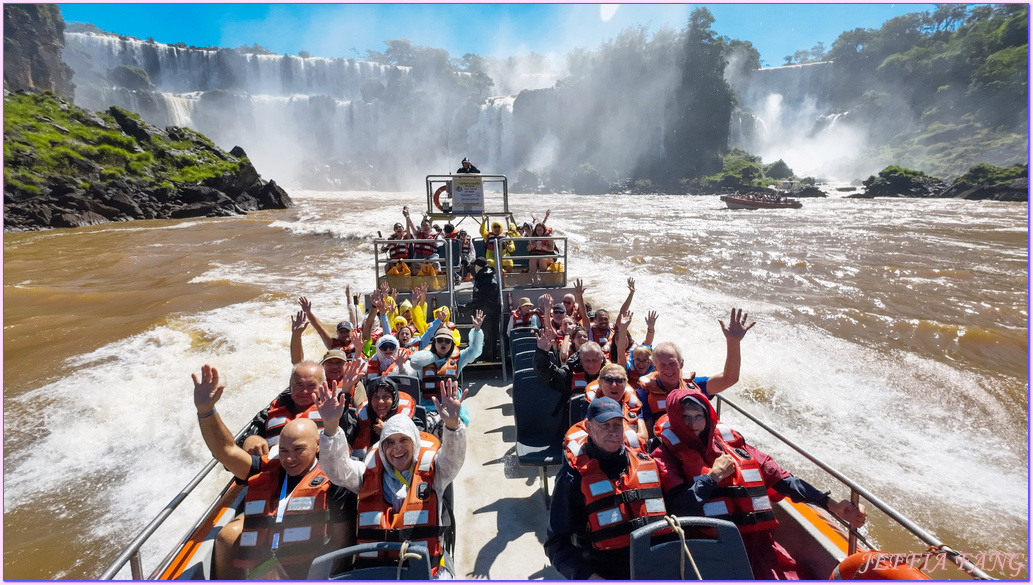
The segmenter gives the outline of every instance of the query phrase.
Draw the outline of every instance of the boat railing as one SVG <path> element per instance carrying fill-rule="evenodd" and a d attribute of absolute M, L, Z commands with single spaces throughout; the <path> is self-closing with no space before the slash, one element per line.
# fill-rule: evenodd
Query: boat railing
<path fill-rule="evenodd" d="M 508 237 L 507 240 L 515 242 L 526 242 L 548 240 L 557 243 L 556 250 L 552 255 L 540 255 L 526 254 L 518 255 L 512 254 L 503 257 L 503 262 L 508 259 L 514 263 L 514 270 L 502 273 L 502 287 L 527 286 L 540 285 L 562 287 L 567 286 L 567 238 L 562 236 L 546 236 L 542 237 Z M 560 269 L 554 271 L 544 270 L 534 274 L 515 271 L 516 261 L 525 261 L 542 258 L 550 258 L 560 263 Z M 561 243 L 563 251 L 559 249 Z"/>
<path fill-rule="evenodd" d="M 439 247 L 438 259 L 391 259 L 385 248 L 399 243 L 399 240 L 378 239 L 374 241 L 374 259 L 377 287 L 386 282 L 389 287 L 404 291 L 409 291 L 426 282 L 430 291 L 448 292 L 448 306 L 455 307 L 455 286 L 458 276 L 459 266 L 449 239 L 404 239 L 406 245 L 426 243 Z M 386 268 L 388 264 L 403 263 L 409 268 L 410 275 L 396 275 L 388 274 Z M 417 274 L 425 263 L 437 264 L 439 268 L 436 274 L 421 276 Z"/>
<path fill-rule="evenodd" d="M 427 214 L 432 220 L 449 219 L 458 215 L 463 215 L 487 213 L 491 215 L 504 215 L 509 213 L 508 196 L 508 180 L 505 175 L 497 174 L 448 174 L 444 175 L 426 175 Z M 441 194 L 447 193 L 450 197 L 454 180 L 471 180 L 479 178 L 483 199 L 471 209 L 453 208 L 450 203 L 439 203 Z M 501 196 L 501 201 L 496 200 Z"/>
<path fill-rule="evenodd" d="M 96 580 L 113 580 L 117 573 L 128 563 L 130 564 L 131 579 L 135 581 L 144 580 L 142 558 L 140 549 L 192 492 L 208 475 L 218 464 L 214 457 L 188 482 L 151 522 L 146 525 L 140 532 Z M 235 441 L 239 440 L 244 434 L 250 423 L 235 434 Z M 194 531 L 196 525 L 189 530 Z"/>
<path fill-rule="evenodd" d="M 862 496 L 872 505 L 884 513 L 919 539 L 923 541 L 938 552 L 943 553 L 959 568 L 978 580 L 995 580 L 993 578 L 967 560 L 964 555 L 941 541 L 888 504 L 854 481 L 770 426 L 738 404 L 723 395 L 716 395 L 716 411 L 720 419 L 722 406 L 726 404 L 771 434 L 783 443 L 796 451 L 850 489 L 850 501 L 856 506 Z M 858 532 L 853 528 L 848 526 L 849 534 L 847 555 L 851 555 L 857 552 Z"/>

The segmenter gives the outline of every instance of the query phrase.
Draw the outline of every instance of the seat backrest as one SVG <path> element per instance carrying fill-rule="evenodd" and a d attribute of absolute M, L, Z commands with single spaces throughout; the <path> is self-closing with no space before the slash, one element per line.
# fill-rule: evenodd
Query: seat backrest
<path fill-rule="evenodd" d="M 515 352 L 512 357 L 512 369 L 514 372 L 519 370 L 531 368 L 533 367 L 534 350 L 523 350 L 525 351 Z"/>
<path fill-rule="evenodd" d="M 563 433 L 570 426 L 566 426 L 566 413 L 564 408 L 556 408 L 561 398 L 560 394 L 540 381 L 532 368 L 518 370 L 514 375 L 513 394 L 514 416 L 518 443 L 538 446 L 561 445 Z"/>
<path fill-rule="evenodd" d="M 399 578 L 403 580 L 428 580 L 432 579 L 430 556 L 426 547 L 412 544 L 407 548 L 407 553 L 416 554 L 421 558 L 409 560 L 399 574 L 397 562 L 387 560 L 385 566 L 376 566 L 353 569 L 342 573 L 333 573 L 333 565 L 340 559 L 355 557 L 361 553 L 399 551 L 404 543 L 384 542 L 376 542 L 357 545 L 337 550 L 318 557 L 312 562 L 306 580 L 395 580 Z"/>
<path fill-rule="evenodd" d="M 754 578 L 741 536 L 735 524 L 725 520 L 700 517 L 679 517 L 678 521 L 682 527 L 705 527 L 716 531 L 716 538 L 692 538 L 685 541 L 703 580 L 750 580 Z M 684 553 L 679 539 L 652 545 L 651 535 L 669 526 L 666 520 L 660 520 L 637 529 L 631 533 L 630 556 L 631 580 L 681 580 L 679 559 Z M 697 579 L 691 563 L 686 557 L 684 579 Z"/>
<path fill-rule="evenodd" d="M 528 326 L 526 327 L 514 327 L 509 333 L 510 342 L 514 343 L 520 340 L 528 339 L 533 340 L 536 345 L 537 343 L 536 333 L 537 328 Z"/>
<path fill-rule="evenodd" d="M 570 398 L 569 408 L 568 427 L 584 420 L 587 416 L 587 410 L 590 403 L 584 394 L 580 394 Z"/>
<path fill-rule="evenodd" d="M 401 375 L 399 376 L 391 376 L 392 380 L 396 383 L 400 391 L 409 394 L 416 404 L 420 403 L 422 396 L 421 381 L 418 377 Z"/>

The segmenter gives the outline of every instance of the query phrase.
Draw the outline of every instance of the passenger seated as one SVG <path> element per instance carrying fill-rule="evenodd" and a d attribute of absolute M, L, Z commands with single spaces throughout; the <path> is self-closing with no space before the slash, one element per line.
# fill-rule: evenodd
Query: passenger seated
<path fill-rule="evenodd" d="M 293 368 L 290 378 L 289 387 L 278 395 L 267 407 L 255 415 L 250 423 L 245 429 L 237 444 L 249 454 L 259 456 L 268 455 L 270 448 L 278 444 L 280 434 L 287 423 L 291 420 L 305 418 L 313 420 L 319 428 L 323 424 L 311 395 L 326 379 L 323 367 L 314 361 L 302 361 Z M 362 361 L 348 362 L 342 372 L 342 378 L 354 376 L 361 371 Z M 346 421 L 341 425 L 350 430 L 354 423 Z M 350 393 L 343 398 L 346 402 L 351 400 Z"/>
<path fill-rule="evenodd" d="M 587 385 L 597 378 L 605 361 L 605 357 L 599 345 L 588 341 L 561 366 L 549 349 L 555 342 L 556 335 L 553 329 L 546 327 L 538 331 L 538 341 L 532 364 L 540 381 L 559 393 L 563 399 L 560 407 L 564 409 L 564 418 L 566 418 L 569 398 L 576 395 L 584 395 Z"/>
<path fill-rule="evenodd" d="M 658 464 L 668 512 L 675 515 L 708 516 L 732 521 L 739 527 L 755 578 L 759 580 L 798 579 L 796 561 L 773 539 L 772 530 L 778 525 L 768 496 L 776 492 L 798 503 L 813 503 L 825 508 L 855 528 L 860 528 L 866 520 L 864 505 L 858 507 L 846 500 L 837 500 L 784 470 L 770 457 L 745 442 L 739 433 L 720 423 L 708 397 L 695 386 L 673 390 L 668 397 L 668 413 L 660 434 L 661 444 L 652 453 Z M 752 492 L 758 488 L 768 494 L 757 496 Z"/>
<path fill-rule="evenodd" d="M 435 240 L 432 242 L 415 242 L 411 244 L 411 250 L 410 257 L 415 260 L 427 260 L 431 261 L 434 270 L 440 272 L 440 265 L 436 262 L 440 259 L 438 248 L 444 241 L 440 233 L 434 231 L 432 224 L 429 218 L 424 218 L 418 231 L 413 224 L 407 207 L 402 210 L 407 222 L 408 230 L 413 233 L 412 240 Z"/>
<path fill-rule="evenodd" d="M 367 387 L 375 378 L 386 375 L 401 375 L 412 376 L 417 374 L 408 363 L 409 356 L 408 351 L 401 347 L 398 339 L 392 335 L 387 334 L 379 336 L 375 344 L 376 352 L 369 360 L 366 366 L 366 383 Z"/>
<path fill-rule="evenodd" d="M 393 227 L 393 233 L 386 239 L 395 241 L 381 248 L 381 252 L 387 252 L 391 260 L 385 264 L 385 268 L 388 273 L 400 262 L 404 263 L 404 260 L 410 257 L 409 245 L 405 243 L 405 240 L 411 239 L 411 232 L 407 232 L 406 227 L 400 222 L 396 222 Z"/>
<path fill-rule="evenodd" d="M 501 257 L 505 258 L 511 254 L 515 249 L 515 245 L 512 241 L 508 239 L 508 234 L 503 232 L 503 225 L 498 221 L 491 223 L 491 229 L 489 233 L 488 226 L 489 216 L 483 213 L 480 231 L 482 238 L 485 242 L 485 257 L 488 261 L 488 265 L 494 267 L 495 249 L 498 244 Z"/>
<path fill-rule="evenodd" d="M 312 560 L 316 557 L 352 544 L 355 514 L 346 490 L 330 484 L 317 461 L 319 449 L 319 431 L 313 419 L 300 418 L 288 422 L 280 432 L 279 458 L 274 459 L 250 454 L 234 444 L 232 435 L 215 409 L 224 389 L 216 369 L 206 364 L 202 367 L 200 379 L 193 373 L 194 390 L 193 397 L 202 436 L 213 457 L 230 471 L 238 481 L 247 483 L 243 515 L 222 528 L 215 539 L 211 579 L 305 579 Z M 339 428 L 336 421 L 345 416 L 346 404 L 342 399 L 339 409 L 334 412 L 334 429 Z"/>
<path fill-rule="evenodd" d="M 439 328 L 433 337 L 433 341 L 428 349 L 413 353 L 410 359 L 411 366 L 418 371 L 421 380 L 422 396 L 421 405 L 425 407 L 429 413 L 434 412 L 436 403 L 434 397 L 440 387 L 440 380 L 457 380 L 463 368 L 479 357 L 483 349 L 484 333 L 480 330 L 484 320 L 484 313 L 478 310 L 472 318 L 473 329 L 469 330 L 468 347 L 460 351 L 454 339 L 453 332 L 446 327 Z M 464 404 L 459 413 L 464 424 L 469 424 L 469 410 Z"/>
<path fill-rule="evenodd" d="M 554 261 L 553 257 L 556 252 L 556 244 L 555 240 L 549 239 L 536 239 L 529 242 L 527 247 L 529 255 L 540 256 L 539 258 L 531 258 L 529 261 L 529 273 L 535 273 L 541 271 L 545 271 Z M 548 237 L 551 233 L 551 229 L 546 227 L 545 223 L 551 210 L 546 212 L 545 217 L 542 222 L 534 226 L 533 231 L 533 237 L 542 238 Z"/>
<path fill-rule="evenodd" d="M 412 420 L 403 416 L 393 416 L 384 423 L 380 440 L 369 450 L 364 461 L 353 460 L 346 436 L 335 424 L 328 425 L 319 441 L 322 466 L 331 482 L 358 494 L 357 543 L 410 540 L 427 547 L 431 555 L 432 572 L 439 579 L 455 577 L 454 565 L 442 546 L 441 536 L 446 525 L 443 519 L 443 493 L 462 468 L 466 450 L 466 428 L 458 416 L 464 396 L 455 380 L 445 380 L 432 400 L 443 424 L 443 434 L 440 442 L 435 435 L 419 431 Z M 318 405 L 325 420 L 336 420 L 346 405 L 325 385 L 319 390 Z M 397 564 L 397 560 L 384 555 L 360 560 L 374 564 Z"/>
<path fill-rule="evenodd" d="M 649 433 L 644 422 L 639 416 L 642 405 L 632 387 L 628 386 L 624 368 L 621 364 L 607 363 L 600 370 L 599 377 L 586 387 L 586 399 L 590 402 L 600 397 L 608 397 L 621 404 L 624 411 L 624 415 L 629 427 L 636 434 L 638 441 L 628 446 L 645 449 L 649 437 Z"/>
<path fill-rule="evenodd" d="M 506 330 L 507 336 L 515 327 L 528 327 L 541 328 L 541 321 L 534 311 L 534 304 L 526 297 L 522 297 L 517 302 L 517 308 L 510 313 L 510 318 L 507 324 Z"/>
<path fill-rule="evenodd" d="M 339 322 L 336 329 L 336 335 L 330 335 L 329 331 L 312 312 L 312 303 L 305 297 L 299 297 L 299 303 L 308 320 L 319 335 L 327 349 L 342 349 L 352 360 L 356 349 L 351 342 L 350 334 L 354 327 L 352 321 L 347 320 Z M 350 300 L 350 286 L 348 284 L 346 293 Z M 354 314 L 354 310 L 350 305 L 349 312 Z"/>
<path fill-rule="evenodd" d="M 684 361 L 679 347 L 671 342 L 662 342 L 657 344 L 653 351 L 652 361 L 656 371 L 640 378 L 638 394 L 643 404 L 642 416 L 646 421 L 648 427 L 652 428 L 658 418 L 665 410 L 666 395 L 678 387 L 686 387 L 686 381 L 693 381 L 707 397 L 712 397 L 735 384 L 739 380 L 741 362 L 740 341 L 756 323 L 746 324 L 749 315 L 733 308 L 729 325 L 719 320 L 726 342 L 726 359 L 722 372 L 709 377 L 695 377 L 694 371 L 688 379 L 683 378 Z"/>
<path fill-rule="evenodd" d="M 382 376 L 372 381 L 368 391 L 369 399 L 361 404 L 357 410 L 357 429 L 354 440 L 350 441 L 353 456 L 362 460 L 369 447 L 379 441 L 384 423 L 396 414 L 414 418 L 416 404 L 408 394 L 400 391 L 395 381 L 389 376 Z"/>

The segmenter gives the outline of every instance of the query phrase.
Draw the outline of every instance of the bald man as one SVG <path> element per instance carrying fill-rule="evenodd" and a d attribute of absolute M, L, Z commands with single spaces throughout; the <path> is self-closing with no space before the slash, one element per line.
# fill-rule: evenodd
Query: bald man
<path fill-rule="evenodd" d="M 226 386 L 220 385 L 218 371 L 206 364 L 202 367 L 201 376 L 193 375 L 195 404 L 202 436 L 213 457 L 230 471 L 240 483 L 247 483 L 243 514 L 220 530 L 216 540 L 211 579 L 305 579 L 312 560 L 318 556 L 353 543 L 354 526 L 355 500 L 346 489 L 331 484 L 318 464 L 319 428 L 310 418 L 295 418 L 280 428 L 278 458 L 252 455 L 234 443 L 233 436 L 215 408 Z"/>

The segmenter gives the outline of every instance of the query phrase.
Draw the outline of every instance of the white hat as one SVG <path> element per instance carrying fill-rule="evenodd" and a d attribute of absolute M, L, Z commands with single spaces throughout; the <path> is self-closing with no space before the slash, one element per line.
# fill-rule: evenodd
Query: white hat
<path fill-rule="evenodd" d="M 421 442 L 419 432 L 413 420 L 404 414 L 400 414 L 391 417 L 385 422 L 381 432 L 380 442 L 391 436 L 400 434 L 410 439 L 414 446 L 413 456 L 416 457 Z M 389 467 L 390 466 L 382 450 L 378 449 L 382 463 Z"/>

